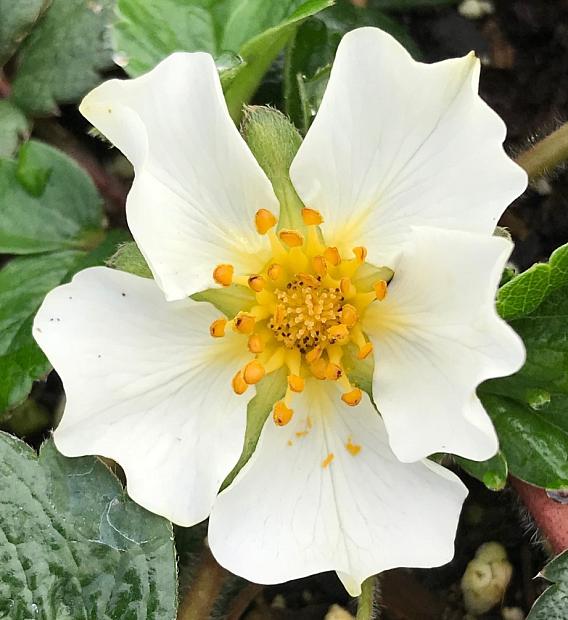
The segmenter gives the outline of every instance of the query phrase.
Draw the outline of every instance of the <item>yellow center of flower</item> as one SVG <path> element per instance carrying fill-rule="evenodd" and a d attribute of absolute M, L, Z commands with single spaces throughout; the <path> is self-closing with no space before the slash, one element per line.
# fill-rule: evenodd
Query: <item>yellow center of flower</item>
<path fill-rule="evenodd" d="M 361 329 L 361 319 L 370 303 L 384 300 L 392 272 L 387 268 L 377 268 L 365 263 L 367 253 L 364 247 L 353 248 L 351 257 L 341 257 L 337 248 L 324 245 L 318 226 L 324 221 L 319 212 L 304 207 L 302 214 L 308 232 L 306 238 L 296 230 L 274 230 L 278 219 L 264 208 L 257 212 L 255 222 L 259 234 L 268 236 L 272 250 L 272 258 L 258 274 L 235 275 L 232 265 L 221 264 L 216 267 L 213 275 L 216 282 L 223 286 L 238 284 L 247 286 L 255 293 L 256 303 L 249 309 L 238 313 L 233 320 L 218 319 L 212 323 L 210 330 L 212 337 L 223 337 L 228 327 L 248 337 L 248 348 L 253 358 L 234 376 L 232 384 L 235 392 L 241 394 L 268 374 L 284 366 L 288 372 L 288 387 L 285 398 L 274 405 L 273 420 L 278 425 L 286 425 L 293 416 L 292 402 L 294 393 L 303 391 L 306 377 L 312 376 L 320 380 L 338 381 L 343 391 L 342 401 L 355 407 L 362 400 L 362 391 L 348 380 L 343 363 L 345 347 L 351 343 L 358 348 L 357 358 L 364 359 L 371 354 L 373 348 Z"/>

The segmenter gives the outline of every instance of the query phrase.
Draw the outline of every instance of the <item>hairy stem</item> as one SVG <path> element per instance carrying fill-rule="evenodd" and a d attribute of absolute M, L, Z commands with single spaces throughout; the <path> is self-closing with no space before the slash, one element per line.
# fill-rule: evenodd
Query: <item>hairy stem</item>
<path fill-rule="evenodd" d="M 531 182 L 549 173 L 553 172 L 556 167 L 568 159 L 568 123 L 566 123 L 558 129 L 518 156 L 516 161 L 527 173 Z"/>
<path fill-rule="evenodd" d="M 177 620 L 205 620 L 209 618 L 223 586 L 225 580 L 229 573 L 217 563 L 209 549 L 204 549 L 200 562 L 192 579 L 190 587 L 184 595 L 178 610 Z"/>
<path fill-rule="evenodd" d="M 362 585 L 362 591 L 358 601 L 358 606 L 356 620 L 376 620 L 378 617 L 378 610 L 377 601 L 379 590 L 379 581 L 377 576 L 371 576 L 364 581 Z"/>

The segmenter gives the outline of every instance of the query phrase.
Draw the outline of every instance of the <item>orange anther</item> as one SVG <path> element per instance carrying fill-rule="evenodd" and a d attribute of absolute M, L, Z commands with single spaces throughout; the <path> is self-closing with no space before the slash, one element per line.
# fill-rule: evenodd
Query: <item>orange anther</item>
<path fill-rule="evenodd" d="M 249 337 L 248 344 L 249 351 L 256 354 L 261 353 L 264 349 L 264 343 L 261 337 L 257 334 L 254 334 Z"/>
<path fill-rule="evenodd" d="M 340 264 L 341 258 L 337 247 L 329 247 L 325 249 L 325 250 L 323 255 L 326 261 L 331 265 L 336 266 Z"/>
<path fill-rule="evenodd" d="M 356 258 L 360 263 L 364 262 L 367 256 L 367 250 L 365 247 L 361 246 L 357 246 L 352 250 Z"/>
<path fill-rule="evenodd" d="M 322 380 L 326 379 L 327 362 L 322 358 L 320 358 L 315 361 L 309 366 L 312 373 L 316 378 Z"/>
<path fill-rule="evenodd" d="M 269 278 L 273 280 L 277 280 L 281 278 L 283 276 L 284 272 L 284 268 L 280 265 L 276 263 L 274 263 L 268 268 L 267 273 Z"/>
<path fill-rule="evenodd" d="M 384 280 L 380 280 L 374 284 L 375 293 L 377 300 L 382 301 L 386 297 L 388 288 L 387 282 Z"/>
<path fill-rule="evenodd" d="M 320 283 L 315 276 L 305 273 L 297 273 L 295 277 L 301 286 L 305 285 L 313 287 L 318 287 Z"/>
<path fill-rule="evenodd" d="M 340 289 L 343 295 L 345 296 L 349 295 L 352 290 L 353 286 L 350 278 L 348 277 L 343 277 L 340 281 Z"/>
<path fill-rule="evenodd" d="M 358 319 L 358 314 L 357 310 L 353 305 L 349 304 L 345 304 L 342 309 L 341 314 L 341 319 L 342 323 L 348 327 L 353 327 L 357 323 Z"/>
<path fill-rule="evenodd" d="M 225 336 L 225 328 L 227 323 L 226 319 L 221 318 L 216 320 L 211 323 L 210 328 L 210 332 L 211 336 L 217 338 Z"/>
<path fill-rule="evenodd" d="M 362 392 L 359 388 L 355 388 L 350 391 L 342 394 L 341 398 L 343 402 L 350 406 L 356 406 L 361 402 L 362 398 Z"/>
<path fill-rule="evenodd" d="M 321 464 L 322 468 L 326 468 L 330 465 L 334 458 L 334 455 L 331 451 L 322 462 Z"/>
<path fill-rule="evenodd" d="M 317 275 L 325 276 L 327 272 L 327 264 L 325 258 L 319 255 L 312 258 L 312 266 Z"/>
<path fill-rule="evenodd" d="M 287 378 L 289 387 L 292 391 L 297 392 L 303 392 L 305 385 L 305 381 L 303 377 L 296 375 L 291 374 Z"/>
<path fill-rule="evenodd" d="M 332 381 L 336 381 L 343 375 L 343 371 L 341 367 L 334 363 L 329 363 L 326 368 L 325 374 L 325 378 Z"/>
<path fill-rule="evenodd" d="M 263 379 L 265 375 L 265 368 L 258 360 L 254 359 L 248 363 L 245 367 L 243 371 L 243 377 L 245 382 L 250 385 L 254 385 Z"/>
<path fill-rule="evenodd" d="M 239 313 L 234 320 L 234 327 L 237 332 L 245 334 L 250 334 L 254 331 L 256 320 L 254 316 L 249 314 L 243 313 Z"/>
<path fill-rule="evenodd" d="M 304 207 L 302 210 L 302 217 L 305 225 L 309 226 L 310 225 L 317 225 L 322 224 L 324 220 L 323 217 L 319 211 L 309 208 Z"/>
<path fill-rule="evenodd" d="M 265 209 L 259 209 L 255 215 L 255 225 L 258 233 L 262 235 L 266 234 L 271 228 L 275 226 L 277 222 L 277 218 L 269 210 Z"/>
<path fill-rule="evenodd" d="M 331 327 L 327 330 L 327 334 L 330 341 L 334 341 L 341 340 L 345 338 L 349 335 L 349 329 L 346 324 L 340 323 L 342 324 L 335 325 Z"/>
<path fill-rule="evenodd" d="M 309 365 L 320 359 L 321 355 L 322 355 L 322 351 L 319 347 L 315 347 L 315 348 L 305 354 L 305 358 Z"/>
<path fill-rule="evenodd" d="M 242 372 L 239 370 L 235 375 L 232 380 L 232 387 L 234 391 L 237 395 L 241 395 L 246 392 L 248 388 L 248 384 L 244 380 Z"/>
<path fill-rule="evenodd" d="M 229 264 L 220 264 L 214 269 L 213 276 L 215 282 L 221 285 L 226 286 L 231 285 L 233 276 L 234 270 L 233 266 Z"/>
<path fill-rule="evenodd" d="M 357 355 L 358 359 L 362 360 L 367 358 L 371 353 L 373 351 L 373 347 L 372 343 L 368 342 L 362 346 L 359 350 L 358 354 Z"/>
<path fill-rule="evenodd" d="M 286 406 L 286 405 L 283 401 L 279 401 L 274 405 L 273 415 L 273 419 L 276 425 L 280 426 L 284 426 L 289 423 L 292 418 L 293 414 L 293 410 Z"/>
<path fill-rule="evenodd" d="M 345 446 L 347 450 L 352 456 L 356 456 L 361 450 L 361 446 L 357 444 L 352 443 L 352 439 L 349 439 Z"/>
<path fill-rule="evenodd" d="M 279 233 L 279 239 L 289 247 L 299 247 L 303 245 L 304 239 L 302 235 L 298 231 L 292 230 L 281 230 Z"/>
<path fill-rule="evenodd" d="M 248 279 L 248 284 L 251 289 L 256 292 L 261 292 L 264 288 L 266 284 L 265 280 L 262 276 L 258 275 L 251 275 Z"/>
<path fill-rule="evenodd" d="M 282 323 L 286 314 L 286 309 L 282 304 L 278 304 L 274 312 L 273 317 L 273 322 L 275 326 L 280 326 Z"/>

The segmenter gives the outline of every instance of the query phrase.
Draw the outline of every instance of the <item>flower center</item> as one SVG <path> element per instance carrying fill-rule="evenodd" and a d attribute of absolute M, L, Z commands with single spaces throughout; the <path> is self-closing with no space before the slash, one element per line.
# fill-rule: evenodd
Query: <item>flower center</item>
<path fill-rule="evenodd" d="M 273 255 L 259 274 L 235 275 L 233 267 L 227 264 L 217 265 L 213 275 L 215 281 L 223 286 L 234 284 L 248 286 L 255 294 L 255 303 L 249 308 L 240 312 L 230 321 L 219 319 L 213 322 L 210 329 L 212 337 L 223 337 L 227 326 L 248 337 L 248 349 L 254 357 L 233 378 L 233 389 L 238 394 L 242 394 L 266 375 L 284 366 L 288 369 L 288 387 L 285 398 L 275 404 L 273 417 L 276 424 L 283 425 L 289 422 L 293 414 L 291 403 L 294 393 L 303 391 L 306 378 L 337 381 L 343 390 L 342 400 L 349 405 L 357 405 L 362 399 L 361 390 L 350 382 L 343 364 L 344 354 L 348 345 L 355 345 L 358 359 L 366 359 L 374 349 L 361 329 L 361 319 L 370 303 L 384 300 L 393 271 L 385 267 L 377 268 L 365 262 L 367 253 L 364 247 L 353 248 L 353 258 L 342 258 L 336 247 L 325 247 L 318 226 L 324 221 L 319 212 L 304 207 L 302 214 L 308 232 L 306 239 L 299 231 L 291 230 L 273 231 L 277 221 L 273 214 L 263 208 L 256 213 L 255 224 L 259 234 L 268 236 Z"/>

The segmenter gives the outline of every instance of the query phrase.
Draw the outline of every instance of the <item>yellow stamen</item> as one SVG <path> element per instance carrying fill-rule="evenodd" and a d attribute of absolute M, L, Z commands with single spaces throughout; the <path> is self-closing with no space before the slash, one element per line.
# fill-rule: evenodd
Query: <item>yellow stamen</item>
<path fill-rule="evenodd" d="M 349 334 L 349 327 L 345 324 L 342 323 L 331 327 L 327 330 L 327 334 L 329 339 L 331 343 L 345 339 Z"/>
<path fill-rule="evenodd" d="M 340 289 L 342 293 L 345 298 L 349 298 L 355 295 L 357 291 L 356 290 L 349 277 L 343 277 L 340 281 Z"/>
<path fill-rule="evenodd" d="M 329 363 L 326 368 L 325 374 L 325 378 L 331 381 L 336 381 L 343 375 L 343 371 L 341 367 L 334 363 Z"/>
<path fill-rule="evenodd" d="M 287 377 L 289 389 L 295 392 L 303 392 L 305 385 L 305 381 L 303 377 L 296 375 L 291 374 Z"/>
<path fill-rule="evenodd" d="M 217 338 L 223 337 L 225 334 L 225 328 L 227 323 L 226 319 L 221 318 L 216 320 L 211 323 L 210 328 L 210 333 L 212 337 Z"/>
<path fill-rule="evenodd" d="M 341 398 L 343 402 L 350 406 L 356 406 L 361 402 L 362 398 L 362 392 L 359 388 L 355 388 L 350 391 L 342 395 Z"/>
<path fill-rule="evenodd" d="M 241 395 L 245 393 L 248 388 L 248 384 L 245 381 L 243 377 L 242 371 L 239 370 L 235 375 L 232 380 L 232 387 L 234 391 L 237 395 Z"/>
<path fill-rule="evenodd" d="M 234 328 L 237 332 L 245 334 L 251 334 L 255 328 L 256 320 L 254 316 L 247 313 L 242 312 L 237 315 L 233 321 Z"/>
<path fill-rule="evenodd" d="M 231 285 L 234 273 L 234 269 L 232 265 L 228 264 L 220 264 L 214 269 L 213 276 L 214 281 L 218 284 L 223 286 L 227 286 Z"/>
<path fill-rule="evenodd" d="M 317 361 L 321 357 L 322 353 L 322 349 L 318 347 L 316 347 L 313 349 L 305 354 L 305 358 L 309 365 Z"/>
<path fill-rule="evenodd" d="M 259 209 L 255 215 L 255 223 L 257 231 L 260 235 L 266 234 L 271 228 L 275 226 L 277 222 L 277 218 L 270 211 L 266 209 Z"/>
<path fill-rule="evenodd" d="M 265 368 L 259 361 L 255 359 L 248 363 L 245 367 L 243 371 L 243 378 L 246 383 L 250 385 L 254 385 L 263 379 L 265 375 Z"/>
<path fill-rule="evenodd" d="M 264 349 L 264 343 L 261 337 L 257 334 L 254 334 L 249 337 L 248 344 L 249 351 L 256 354 L 261 353 Z"/>
<path fill-rule="evenodd" d="M 367 254 L 367 249 L 362 246 L 358 246 L 352 249 L 353 252 L 359 262 L 362 263 L 366 260 Z"/>
<path fill-rule="evenodd" d="M 257 292 L 261 292 L 264 288 L 266 284 L 265 280 L 262 276 L 258 275 L 251 275 L 248 279 L 248 285 L 253 291 Z"/>
<path fill-rule="evenodd" d="M 357 323 L 359 318 L 357 310 L 354 306 L 350 304 L 344 305 L 341 313 L 341 317 L 342 323 L 348 327 L 352 327 Z"/>
<path fill-rule="evenodd" d="M 352 456 L 356 456 L 361 450 L 361 446 L 357 444 L 352 443 L 352 441 L 350 437 L 345 445 L 345 446 L 347 450 Z"/>
<path fill-rule="evenodd" d="M 279 401 L 274 405 L 273 415 L 273 419 L 276 425 L 280 426 L 284 426 L 289 423 L 293 416 L 293 410 L 286 406 L 285 401 Z"/>
<path fill-rule="evenodd" d="M 334 458 L 334 453 L 330 452 L 322 462 L 321 465 L 321 467 L 325 469 L 326 468 L 330 465 Z"/>
<path fill-rule="evenodd" d="M 282 265 L 274 263 L 267 269 L 267 274 L 270 279 L 274 281 L 281 279 L 285 275 L 285 271 Z"/>
<path fill-rule="evenodd" d="M 323 358 L 320 358 L 310 364 L 310 369 L 312 373 L 317 379 L 324 380 L 326 379 L 326 372 L 328 364 Z"/>
<path fill-rule="evenodd" d="M 314 270 L 318 275 L 322 277 L 327 274 L 327 265 L 326 261 L 324 257 L 319 255 L 312 258 L 312 266 Z"/>
<path fill-rule="evenodd" d="M 376 299 L 380 301 L 384 300 L 387 294 L 388 286 L 386 280 L 380 280 L 374 284 L 374 288 Z"/>
<path fill-rule="evenodd" d="M 281 241 L 289 247 L 298 247 L 302 246 L 304 242 L 304 238 L 298 231 L 290 230 L 281 230 L 278 235 Z"/>
<path fill-rule="evenodd" d="M 371 342 L 368 342 L 360 348 L 358 353 L 357 355 L 358 359 L 362 360 L 367 358 L 372 352 L 373 350 L 373 346 Z"/>
<path fill-rule="evenodd" d="M 319 211 L 309 208 L 302 208 L 302 217 L 305 225 L 309 226 L 314 225 L 318 225 L 322 224 L 324 220 L 323 217 Z"/>
<path fill-rule="evenodd" d="M 326 261 L 331 265 L 336 266 L 340 264 L 341 258 L 337 247 L 329 247 L 324 250 L 323 255 Z"/>

